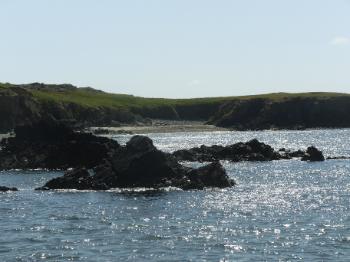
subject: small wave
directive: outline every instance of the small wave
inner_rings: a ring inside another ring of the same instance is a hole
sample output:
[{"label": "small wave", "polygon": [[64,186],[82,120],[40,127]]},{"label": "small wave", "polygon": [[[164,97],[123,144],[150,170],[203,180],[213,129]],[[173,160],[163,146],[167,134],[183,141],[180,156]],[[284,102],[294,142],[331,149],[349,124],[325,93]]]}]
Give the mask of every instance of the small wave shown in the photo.
[{"label": "small wave", "polygon": [[164,192],[168,192],[183,191],[181,188],[173,187],[150,188],[145,187],[137,187],[133,188],[114,188],[106,190],[88,190],[68,189],[56,189],[52,190],[55,192],[66,193],[82,193],[101,192],[118,193],[122,194],[133,193],[155,193],[160,192],[158,193]]},{"label": "small wave", "polygon": [[109,192],[126,195],[135,196],[141,195],[144,196],[157,196],[170,192],[184,191],[182,189],[175,187],[169,187],[153,188],[139,187],[137,188],[118,188],[107,190],[107,192]]}]

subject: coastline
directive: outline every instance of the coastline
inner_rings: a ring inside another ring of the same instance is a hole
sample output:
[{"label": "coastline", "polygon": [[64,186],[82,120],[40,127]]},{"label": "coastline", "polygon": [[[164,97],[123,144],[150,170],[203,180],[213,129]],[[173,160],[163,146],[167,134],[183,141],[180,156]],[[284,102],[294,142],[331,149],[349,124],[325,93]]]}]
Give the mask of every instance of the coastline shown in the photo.
[{"label": "coastline", "polygon": [[[203,123],[199,122],[185,121],[177,121],[180,123],[167,123],[163,125],[159,124],[149,125],[123,125],[119,127],[105,126],[101,126],[89,127],[85,130],[93,133],[96,135],[111,135],[120,134],[131,135],[135,134],[160,133],[190,132],[223,132],[227,131],[248,132],[257,131],[255,132],[276,131],[297,131],[301,132],[317,130],[335,130],[339,129],[343,130],[350,129],[346,127],[331,127],[299,128],[282,128],[260,129],[239,129],[218,127],[214,125],[210,125]],[[175,120],[170,122],[176,122]],[[102,133],[98,133],[99,130]]]},{"label": "coastline", "polygon": [[134,134],[157,133],[162,133],[185,132],[190,132],[223,131],[229,131],[229,129],[206,124],[204,122],[196,121],[180,121],[162,120],[157,121],[153,121],[152,124],[148,125],[143,124],[139,125],[124,125],[117,127],[104,126],[96,127],[91,127],[87,129],[91,131],[95,132],[99,130],[105,131],[105,134]]}]

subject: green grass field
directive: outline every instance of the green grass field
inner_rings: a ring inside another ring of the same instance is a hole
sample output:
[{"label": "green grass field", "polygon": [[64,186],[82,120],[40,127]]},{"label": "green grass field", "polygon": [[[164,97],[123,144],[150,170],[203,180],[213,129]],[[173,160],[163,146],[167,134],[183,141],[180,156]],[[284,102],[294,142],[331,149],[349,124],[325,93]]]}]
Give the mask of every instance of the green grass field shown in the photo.
[{"label": "green grass field", "polygon": [[31,90],[31,92],[37,99],[42,100],[50,101],[63,102],[76,103],[83,106],[94,107],[106,107],[117,108],[140,107],[138,108],[147,107],[151,108],[154,107],[165,106],[186,105],[203,104],[218,103],[229,100],[234,99],[232,98],[221,97],[209,98],[181,99],[152,98],[147,98],[121,94],[114,94],[99,92],[88,91],[83,89],[79,89],[62,92],[58,92],[35,90]]}]

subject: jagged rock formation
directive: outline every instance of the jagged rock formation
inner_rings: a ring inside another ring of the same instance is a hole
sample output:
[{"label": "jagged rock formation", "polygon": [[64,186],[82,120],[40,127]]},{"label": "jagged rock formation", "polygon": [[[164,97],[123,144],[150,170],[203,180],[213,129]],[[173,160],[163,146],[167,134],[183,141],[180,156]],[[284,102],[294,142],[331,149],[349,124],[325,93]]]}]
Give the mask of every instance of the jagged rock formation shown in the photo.
[{"label": "jagged rock formation", "polygon": [[304,161],[309,161],[313,162],[320,161],[324,161],[325,159],[322,152],[313,146],[309,147],[308,147],[305,154],[302,158],[301,160]]},{"label": "jagged rock formation", "polygon": [[121,188],[148,187],[157,188],[170,186],[185,189],[202,189],[206,187],[230,187],[235,184],[233,180],[229,178],[220,163],[216,162],[200,168],[196,169],[183,166],[171,155],[158,150],[154,146],[152,140],[147,137],[141,136],[134,136],[124,147],[120,147],[111,157],[106,159],[94,168],[90,172],[86,169],[82,168],[69,171],[62,177],[51,180],[40,189],[82,189],[105,190],[111,188]]},{"label": "jagged rock formation", "polygon": [[15,128],[16,137],[12,137],[5,139],[0,142],[0,170],[21,169],[34,169],[38,168],[47,169],[66,169],[72,167],[84,167],[91,168],[95,166],[120,147],[116,141],[101,137],[96,137],[91,134],[74,132],[68,127],[65,124],[51,120],[45,120],[32,124]]},{"label": "jagged rock formation", "polygon": [[226,172],[218,161],[203,167],[196,169],[183,166],[170,154],[162,152],[155,147],[151,139],[143,136],[133,136],[125,146],[120,146],[116,141],[102,137],[98,137],[87,133],[75,132],[65,124],[50,119],[40,121],[34,124],[15,128],[16,136],[1,140],[0,161],[0,170],[17,169],[35,169],[39,168],[64,170],[74,167],[62,177],[51,180],[41,189],[86,189],[103,190],[118,187],[151,187],[155,188],[172,186],[184,189],[202,189],[206,187],[229,187],[234,185],[234,181],[227,176]]},{"label": "jagged rock formation", "polygon": [[179,161],[190,161],[207,162],[223,160],[228,160],[233,162],[248,161],[267,161],[296,158],[300,158],[304,161],[324,161],[323,153],[314,147],[309,147],[306,152],[300,150],[296,151],[292,151],[284,149],[280,149],[279,151],[275,151],[272,147],[257,140],[258,139],[254,139],[245,143],[241,142],[226,146],[215,145],[211,146],[207,146],[203,145],[199,147],[175,151],[173,154]]}]

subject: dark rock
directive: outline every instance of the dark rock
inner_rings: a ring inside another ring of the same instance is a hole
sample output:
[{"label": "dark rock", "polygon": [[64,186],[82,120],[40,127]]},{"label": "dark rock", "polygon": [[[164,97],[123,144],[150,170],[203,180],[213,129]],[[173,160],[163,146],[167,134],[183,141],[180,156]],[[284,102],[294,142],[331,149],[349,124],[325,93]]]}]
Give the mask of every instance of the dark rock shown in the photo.
[{"label": "dark rock", "polygon": [[46,183],[44,187],[35,189],[37,190],[60,189],[67,189],[88,190],[105,190],[109,188],[103,183],[97,183],[92,177],[87,169],[83,168],[77,168],[66,172],[63,177],[55,178]]},{"label": "dark rock", "polygon": [[198,148],[193,148],[186,150],[179,150],[174,152],[173,154],[178,160],[185,161],[211,162],[219,160],[227,160],[235,162],[242,161],[269,161],[274,160],[281,159],[281,155],[273,150],[275,149],[270,146],[260,142],[256,138],[246,143],[242,143],[242,142],[231,145],[225,146],[220,146],[216,145],[210,146],[205,146],[203,145]]},{"label": "dark rock", "polygon": [[315,147],[313,146],[307,148],[306,153],[302,158],[301,160],[304,161],[309,161],[313,162],[318,161],[324,161],[325,159],[322,152]]},{"label": "dark rock", "polygon": [[298,151],[288,152],[287,154],[289,157],[294,158],[301,158],[305,156],[306,152],[301,150],[296,150]]},{"label": "dark rock", "polygon": [[27,125],[23,125],[15,127],[14,131],[16,135],[16,139],[20,140],[31,141],[63,141],[73,134],[72,128],[71,128],[63,122],[57,121],[51,118],[44,119],[46,120],[41,119],[40,121]]},{"label": "dark rock", "polygon": [[222,188],[231,187],[235,185],[235,180],[229,179],[227,175],[225,170],[219,162],[214,162],[210,164],[193,170],[188,173],[188,178],[189,176],[190,183],[188,184],[186,189],[202,189],[206,187],[215,187]]},{"label": "dark rock", "polygon": [[256,139],[254,139],[245,143],[240,142],[232,145],[225,146],[225,147],[216,145],[208,146],[203,145],[199,147],[176,151],[172,154],[180,161],[211,162],[221,160],[226,160],[235,162],[244,161],[268,161],[285,159],[300,158],[304,161],[324,161],[324,157],[321,151],[320,151],[314,147],[309,147],[306,152],[301,150],[293,151],[283,148],[279,149],[278,152],[268,145],[260,142]]},{"label": "dark rock", "polygon": [[121,158],[119,155],[112,160],[112,166],[118,177],[115,187],[159,187],[164,185],[164,181],[168,180],[172,182],[177,179],[183,177],[186,169],[181,165],[170,155],[157,150],[150,151],[147,151],[133,155],[126,153],[126,158]]},{"label": "dark rock", "polygon": [[3,186],[0,186],[0,192],[14,191],[18,191],[18,189],[14,187],[12,188],[7,187]]},{"label": "dark rock", "polygon": [[350,159],[350,157],[348,156],[337,156],[335,157],[327,157],[327,160],[341,160]]},{"label": "dark rock", "polygon": [[5,139],[0,142],[1,151],[0,152],[0,170],[19,169],[35,169],[39,168],[46,169],[67,169],[71,167],[82,167],[91,168],[101,163],[102,160],[108,157],[119,148],[119,144],[115,141],[107,138],[93,136],[92,134],[75,132],[70,128],[62,123],[54,122],[52,119],[47,121],[40,121],[34,124],[19,127],[15,129],[16,136]]},{"label": "dark rock", "polygon": [[145,136],[135,135],[137,136],[133,136],[127,143],[126,146],[129,151],[134,152],[144,152],[157,149],[153,146],[153,141],[149,138]]},{"label": "dark rock", "polygon": [[152,140],[147,137],[141,136],[134,136],[125,146],[121,147],[109,158],[104,160],[91,171],[92,175],[85,169],[78,169],[68,172],[62,177],[51,180],[41,189],[64,189],[68,188],[81,189],[92,189],[96,190],[114,188],[126,188],[141,187],[156,188],[172,186],[184,189],[202,189],[205,187],[229,187],[234,185],[234,181],[229,178],[219,162],[197,169],[186,167],[178,163],[177,159],[170,154],[161,151],[154,147]]}]

